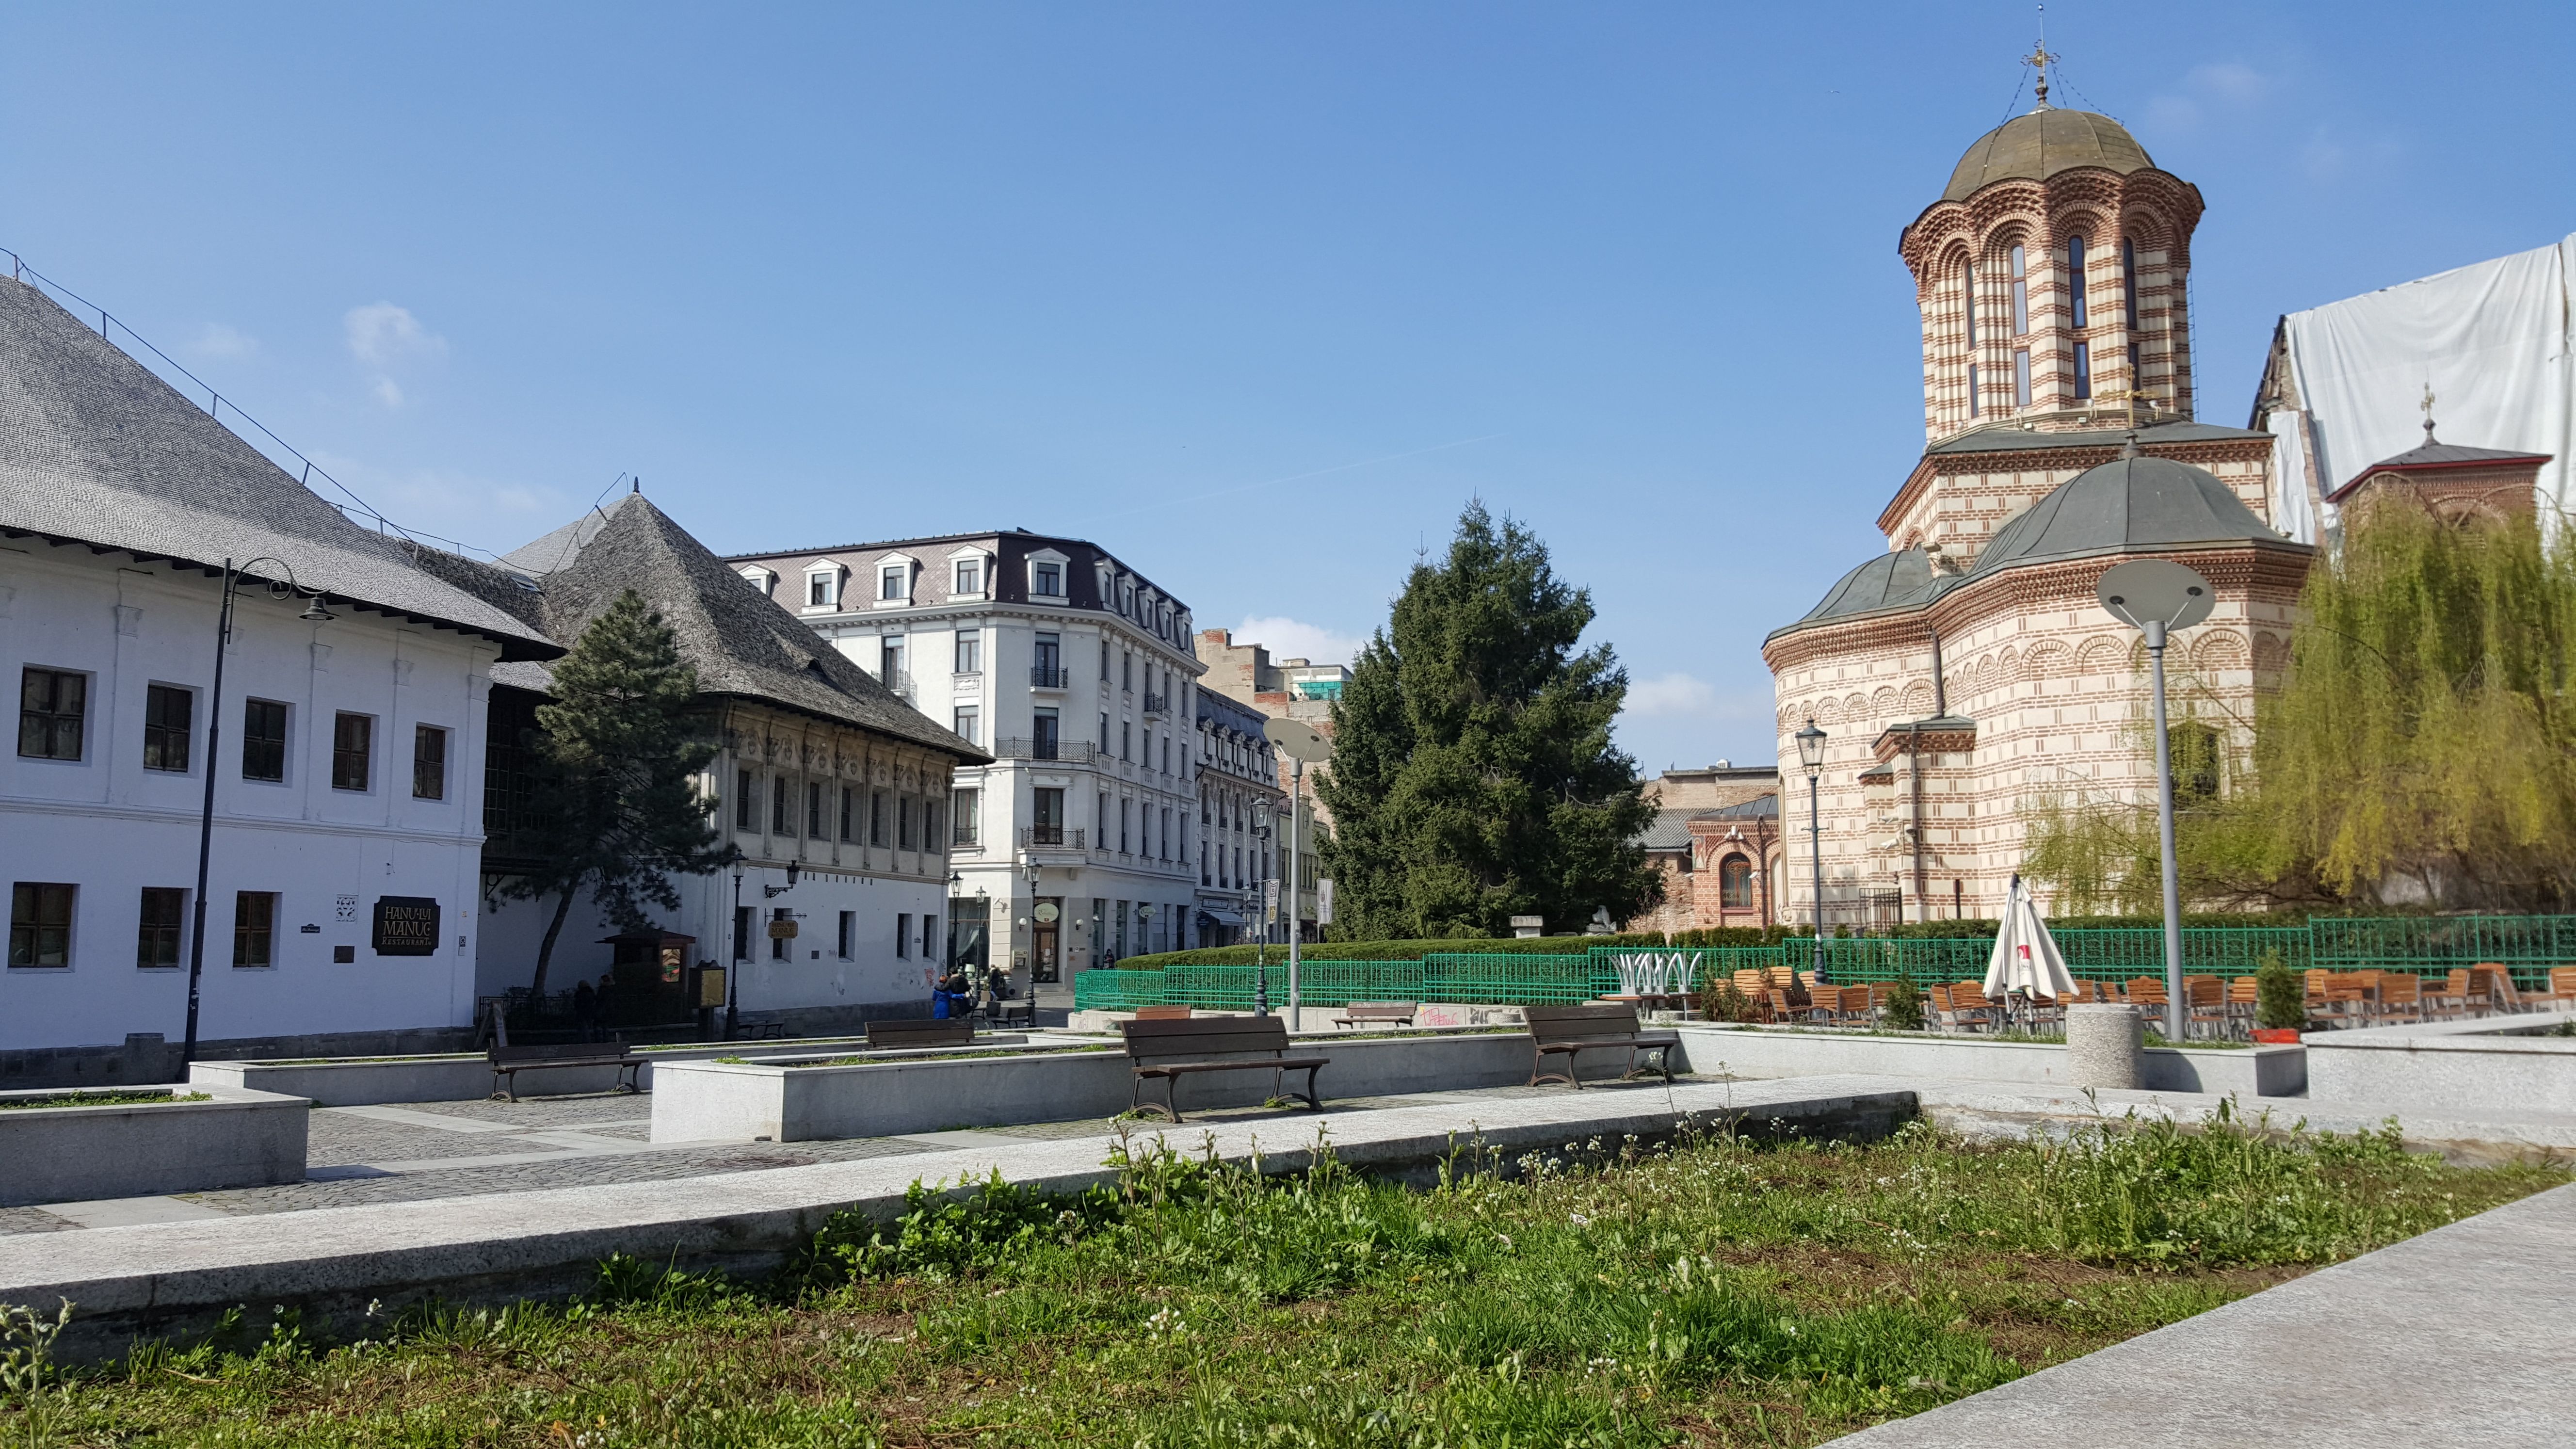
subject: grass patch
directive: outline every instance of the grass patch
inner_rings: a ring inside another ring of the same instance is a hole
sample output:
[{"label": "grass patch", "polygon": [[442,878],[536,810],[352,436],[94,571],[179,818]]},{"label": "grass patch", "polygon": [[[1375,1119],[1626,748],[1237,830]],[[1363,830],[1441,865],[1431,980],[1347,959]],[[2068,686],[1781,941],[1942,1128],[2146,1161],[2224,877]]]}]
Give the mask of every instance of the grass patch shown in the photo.
[{"label": "grass patch", "polygon": [[[899,1222],[835,1218],[794,1265],[755,1285],[612,1260],[580,1302],[494,1311],[414,1310],[368,1343],[321,1348],[289,1316],[181,1351],[147,1344],[121,1366],[72,1374],[41,1406],[60,1442],[253,1445],[1534,1445],[1805,1444],[1940,1404],[2562,1180],[2538,1167],[2458,1168],[2401,1152],[2394,1135],[2273,1138],[2226,1121],[2189,1133],[2161,1123],[2111,1123],[2064,1140],[1965,1149],[1919,1124],[1873,1146],[1699,1140],[1668,1151],[1594,1141],[1510,1163],[1516,1178],[1456,1170],[1429,1192],[1364,1180],[1325,1155],[1308,1171],[1278,1178],[1157,1150],[1119,1159],[1116,1185],[1051,1197],[992,1182],[957,1198],[917,1188]],[[25,1422],[0,1414],[0,1441]]]},{"label": "grass patch", "polygon": [[0,1099],[0,1110],[81,1107],[159,1105],[213,1100],[211,1094],[204,1092],[177,1093],[170,1089],[120,1089],[107,1091],[67,1092],[32,1098]]}]

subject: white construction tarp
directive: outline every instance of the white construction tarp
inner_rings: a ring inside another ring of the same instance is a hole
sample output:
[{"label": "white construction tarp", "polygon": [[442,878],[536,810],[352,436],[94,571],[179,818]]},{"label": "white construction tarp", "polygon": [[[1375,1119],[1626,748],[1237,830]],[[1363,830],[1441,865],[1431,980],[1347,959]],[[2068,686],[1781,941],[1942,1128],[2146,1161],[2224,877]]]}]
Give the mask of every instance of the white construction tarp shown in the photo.
[{"label": "white construction tarp", "polygon": [[2576,446],[2576,363],[2571,363],[2571,276],[2576,274],[2576,235],[2557,244],[2468,266],[2287,316],[2284,321],[2288,354],[2305,416],[2305,438],[2290,418],[2275,415],[2281,526],[2307,541],[2334,522],[2331,504],[2315,518],[2300,485],[2312,457],[2320,493],[2331,493],[2368,466],[2422,444],[2422,394],[2430,385],[2441,443],[2553,455],[2539,475],[2539,501],[2545,517],[2569,505],[2570,456]]}]

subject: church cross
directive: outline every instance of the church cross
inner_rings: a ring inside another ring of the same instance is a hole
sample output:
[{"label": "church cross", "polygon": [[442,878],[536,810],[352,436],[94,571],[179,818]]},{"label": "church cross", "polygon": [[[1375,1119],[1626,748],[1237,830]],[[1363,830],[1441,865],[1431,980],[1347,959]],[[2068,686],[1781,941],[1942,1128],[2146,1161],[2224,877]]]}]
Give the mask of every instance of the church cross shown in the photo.
[{"label": "church cross", "polygon": [[2034,51],[2029,55],[2021,58],[2024,63],[2034,66],[2037,71],[2036,91],[2037,109],[2049,109],[2049,97],[2048,64],[2063,57],[2046,50],[2044,36],[2035,46]]},{"label": "church cross", "polygon": [[2426,435],[2425,446],[2432,446],[2435,441],[2434,434],[2435,424],[2434,415],[2435,394],[2427,380],[2422,401],[2420,406],[2425,415],[2423,426]]}]

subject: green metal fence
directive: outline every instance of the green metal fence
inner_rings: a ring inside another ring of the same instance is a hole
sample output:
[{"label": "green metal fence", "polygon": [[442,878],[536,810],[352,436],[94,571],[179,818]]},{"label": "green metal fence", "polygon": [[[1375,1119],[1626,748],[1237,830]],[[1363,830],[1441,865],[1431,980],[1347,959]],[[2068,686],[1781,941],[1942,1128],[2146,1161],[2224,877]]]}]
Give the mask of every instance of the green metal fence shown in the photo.
[{"label": "green metal fence", "polygon": [[[2314,919],[2305,927],[2200,927],[2183,930],[2184,968],[2189,973],[2234,976],[2253,973],[2266,951],[2277,951],[2293,969],[2392,970],[2431,976],[2485,962],[2506,965],[2523,988],[2544,985],[2549,966],[2576,964],[2576,916]],[[1433,952],[1416,961],[1307,961],[1300,967],[1301,1000],[1314,1007],[1368,1000],[1502,1004],[1548,1004],[1586,1001],[1620,990],[1619,957],[1642,953],[1692,956],[1695,986],[1744,969],[1810,969],[1815,942],[1794,937],[1768,947],[1594,947],[1580,954]],[[1211,1010],[1250,1010],[1256,971],[1252,966],[1172,966],[1159,971],[1094,970],[1076,976],[1076,1007],[1126,1011],[1145,1004],[1184,1004]],[[1847,984],[1911,977],[1922,984],[1983,978],[1993,939],[1860,938],[1828,938],[1824,943],[1828,978]],[[2162,975],[2165,948],[2159,927],[2060,930],[2053,933],[2074,976],[2103,982]],[[1285,962],[1269,966],[1271,1005],[1284,1005],[1288,988]]]}]

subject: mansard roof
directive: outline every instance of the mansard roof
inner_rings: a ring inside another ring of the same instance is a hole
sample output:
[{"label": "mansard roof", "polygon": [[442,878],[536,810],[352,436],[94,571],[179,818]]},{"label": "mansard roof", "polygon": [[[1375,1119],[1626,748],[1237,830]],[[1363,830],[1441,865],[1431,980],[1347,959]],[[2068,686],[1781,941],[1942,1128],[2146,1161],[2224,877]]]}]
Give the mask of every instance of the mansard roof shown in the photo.
[{"label": "mansard roof", "polygon": [[[355,524],[230,430],[25,281],[0,278],[0,532],[35,535],[218,571],[224,560],[281,559],[302,586],[323,590],[331,603],[479,635],[500,645],[503,660],[543,660],[563,651],[538,628],[420,563],[420,547]],[[264,565],[245,576],[267,580],[275,571]]]},{"label": "mansard roof", "polygon": [[[631,494],[504,557],[504,566],[534,580],[532,592],[501,570],[478,565],[495,588],[516,589],[526,615],[560,639],[573,640],[625,590],[632,589],[674,629],[682,658],[695,669],[701,693],[748,698],[883,734],[978,763],[991,757],[913,709],[806,625],[745,584],[742,577],[640,494]],[[543,664],[496,667],[495,682],[540,691],[550,688],[550,672]],[[449,556],[447,567],[471,563]]]}]

